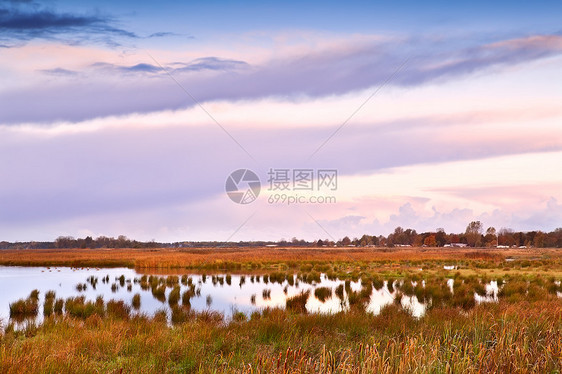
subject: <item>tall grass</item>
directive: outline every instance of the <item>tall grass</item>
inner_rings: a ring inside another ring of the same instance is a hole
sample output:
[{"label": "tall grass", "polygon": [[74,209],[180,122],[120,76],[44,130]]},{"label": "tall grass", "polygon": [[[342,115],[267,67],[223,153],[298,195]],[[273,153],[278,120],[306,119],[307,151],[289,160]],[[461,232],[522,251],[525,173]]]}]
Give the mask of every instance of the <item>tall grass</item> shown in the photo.
[{"label": "tall grass", "polygon": [[434,308],[422,319],[414,319],[394,305],[385,308],[378,317],[359,312],[340,313],[333,315],[293,313],[277,309],[269,309],[253,314],[249,320],[224,321],[221,316],[211,312],[197,313],[175,306],[172,311],[173,328],[168,326],[165,313],[152,319],[143,316],[100,318],[96,314],[84,319],[69,318],[59,319],[47,318],[43,324],[23,330],[9,329],[0,340],[0,373],[40,372],[91,373],[97,372],[154,373],[168,372],[223,373],[389,373],[397,372],[508,373],[514,372],[541,373],[559,372],[562,368],[562,301],[553,299],[548,301],[484,304],[465,312],[453,307]]},{"label": "tall grass", "polygon": [[45,299],[43,307],[43,315],[45,316],[49,316],[53,314],[54,307],[55,303],[56,295],[54,291],[48,291],[45,295]]}]

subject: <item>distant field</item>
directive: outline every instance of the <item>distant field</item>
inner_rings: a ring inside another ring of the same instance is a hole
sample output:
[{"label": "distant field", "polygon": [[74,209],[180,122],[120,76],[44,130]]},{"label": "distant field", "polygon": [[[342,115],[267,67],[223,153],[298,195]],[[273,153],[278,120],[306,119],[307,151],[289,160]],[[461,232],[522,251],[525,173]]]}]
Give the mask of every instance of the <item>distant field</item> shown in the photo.
[{"label": "distant field", "polygon": [[291,247],[285,248],[243,248],[234,247],[230,248],[192,248],[170,249],[166,248],[144,249],[71,249],[49,250],[0,250],[0,265],[27,266],[95,266],[104,267],[119,266],[135,268],[195,268],[226,270],[240,268],[247,269],[290,268],[299,267],[302,262],[318,263],[339,262],[360,264],[377,263],[389,266],[393,263],[410,263],[416,266],[425,261],[483,261],[502,262],[507,259],[535,261],[540,260],[549,260],[555,263],[562,259],[562,250],[553,248],[521,249],[443,248],[298,248]]}]

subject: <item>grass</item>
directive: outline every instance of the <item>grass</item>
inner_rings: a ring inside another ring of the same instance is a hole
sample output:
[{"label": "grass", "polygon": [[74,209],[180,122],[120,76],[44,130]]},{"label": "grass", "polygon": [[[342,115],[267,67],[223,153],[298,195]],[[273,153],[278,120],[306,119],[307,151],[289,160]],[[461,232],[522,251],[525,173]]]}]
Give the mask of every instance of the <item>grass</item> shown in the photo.
[{"label": "grass", "polygon": [[190,289],[191,290],[187,290],[182,293],[182,304],[183,306],[188,308],[191,307],[190,299],[194,294],[194,292]]},{"label": "grass", "polygon": [[[286,299],[285,309],[262,309],[247,315],[235,310],[229,320],[210,309],[213,301],[211,295],[204,295],[209,309],[199,313],[190,308],[190,299],[201,294],[201,288],[189,277],[171,269],[168,276],[144,275],[137,280],[140,287],[165,303],[168,290],[169,313],[162,309],[151,317],[139,314],[140,294],[135,294],[131,301],[86,301],[83,297],[58,299],[53,291],[45,293],[43,308],[45,318],[42,324],[29,323],[18,329],[9,321],[0,334],[0,373],[47,372],[91,373],[98,372],[278,373],[463,372],[539,372],[562,372],[562,300],[556,296],[562,289],[562,255],[548,250],[515,251],[475,250],[458,251],[416,250],[340,249],[314,250],[309,255],[296,249],[267,249],[260,255],[245,249],[238,251],[220,248],[216,253],[191,248],[188,252],[104,251],[107,260],[116,260],[125,252],[134,266],[154,260],[160,269],[182,267],[199,269],[203,282],[209,280],[218,287],[231,284],[237,287],[247,283],[265,283],[261,296],[266,298],[276,282],[282,287],[317,283],[321,273],[333,281],[341,281],[334,288],[318,287]],[[336,297],[349,302],[348,311],[335,314],[306,313],[306,304],[311,292],[320,300]],[[373,289],[394,293],[395,302],[383,308],[378,316],[364,311]],[[399,304],[402,297],[414,296],[428,304],[426,316],[413,318]],[[474,295],[484,295],[489,281],[498,281],[498,302],[475,304]],[[35,292],[20,301],[38,304],[40,293]],[[118,276],[114,283],[117,288],[131,285],[131,281]],[[362,289],[352,290],[352,282],[361,281]],[[442,265],[456,265],[459,269],[445,270]],[[94,279],[87,279],[88,287],[96,288]],[[30,261],[31,257],[24,250],[22,261]],[[448,288],[447,279],[453,279],[453,291]],[[510,263],[503,260],[507,255],[516,259]],[[110,286],[109,277],[103,277],[101,282]],[[256,294],[250,297],[250,303],[256,304]]]},{"label": "grass", "polygon": [[45,316],[49,316],[53,314],[54,307],[55,303],[56,295],[54,291],[48,291],[45,295],[45,299],[43,307],[43,315]]},{"label": "grass", "polygon": [[171,307],[178,304],[179,301],[181,296],[180,291],[180,286],[178,285],[176,285],[169,294],[168,297],[168,302]]},{"label": "grass", "polygon": [[[552,265],[551,273],[561,274],[562,251],[550,248],[516,249],[487,249],[483,250],[450,248],[330,248],[234,248],[144,249],[69,249],[35,250],[4,250],[0,252],[0,265],[39,266],[112,267],[125,267],[143,269],[167,269],[182,268],[208,270],[249,270],[270,269],[276,272],[281,268],[304,272],[327,272],[327,269],[335,264],[345,264],[348,269],[356,268],[358,264],[391,270],[396,263],[401,267],[407,262],[410,269],[423,267],[425,271],[443,271],[443,265],[460,265],[461,269],[467,264],[474,264],[479,266],[468,266],[473,272],[477,269],[484,271],[504,268],[531,272],[538,266],[545,268]],[[514,262],[506,262],[505,258],[513,258]]]},{"label": "grass", "polygon": [[99,318],[105,316],[105,307],[103,299],[100,297],[94,302],[90,301],[86,301],[84,296],[77,297],[68,297],[64,303],[65,312],[69,315],[73,317],[84,319],[96,314]]},{"label": "grass", "polygon": [[317,299],[322,302],[324,302],[332,297],[332,289],[328,287],[319,287],[314,290],[314,294]]},{"label": "grass", "polygon": [[523,302],[514,303],[505,302],[481,305],[464,314],[452,307],[432,309],[424,319],[416,320],[394,306],[386,307],[379,316],[355,312],[330,315],[293,313],[277,309],[254,313],[249,320],[241,319],[226,322],[218,315],[209,312],[197,314],[176,306],[172,312],[173,327],[168,326],[164,317],[122,316],[112,313],[102,319],[95,315],[82,319],[48,317],[42,325],[24,331],[10,330],[0,338],[0,373],[43,372],[92,373],[98,372],[151,373],[182,372],[204,373],[209,372],[228,373],[259,372],[278,373],[301,372],[305,373],[390,372],[460,372],[465,373],[488,372],[527,372],[534,373],[557,372],[562,368],[562,305],[561,301]]},{"label": "grass", "polygon": [[27,299],[21,299],[9,304],[10,318],[18,320],[37,316],[39,308],[39,290],[33,290]]},{"label": "grass", "polygon": [[139,310],[141,305],[141,295],[138,293],[136,293],[133,297],[132,301],[132,305],[135,310]]},{"label": "grass", "polygon": [[286,301],[286,310],[299,313],[307,313],[306,305],[308,298],[310,294],[310,290],[306,290],[308,291],[303,291],[299,294],[289,298]]}]

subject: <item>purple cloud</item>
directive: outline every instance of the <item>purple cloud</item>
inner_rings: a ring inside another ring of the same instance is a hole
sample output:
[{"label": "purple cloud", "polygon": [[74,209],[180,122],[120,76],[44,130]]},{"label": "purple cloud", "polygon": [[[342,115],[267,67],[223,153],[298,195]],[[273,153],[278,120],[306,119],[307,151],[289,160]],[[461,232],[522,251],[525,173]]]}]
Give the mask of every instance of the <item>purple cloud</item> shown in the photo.
[{"label": "purple cloud", "polygon": [[[444,80],[477,72],[535,60],[562,52],[562,36],[548,35],[501,41],[460,49],[432,50],[431,42],[414,47],[409,41],[334,49],[322,52],[311,52],[298,58],[274,60],[259,66],[250,66],[249,62],[215,57],[205,57],[193,61],[168,65],[175,78],[200,101],[249,99],[276,96],[322,96],[349,92],[379,85],[386,81],[410,54],[411,59],[404,69],[388,84],[402,86],[415,86],[438,80]],[[51,83],[48,87],[15,89],[0,93],[0,102],[5,103],[6,109],[0,112],[0,123],[6,124],[31,121],[48,122],[59,120],[75,121],[100,116],[183,108],[194,104],[170,78],[151,61],[131,66],[120,66],[108,64],[94,64],[92,72],[84,71],[84,77],[78,80]],[[121,76],[123,72],[140,74],[134,81]],[[216,74],[196,74],[203,70],[214,71]],[[35,103],[34,111],[29,111],[28,102]],[[104,66],[102,77],[94,72]]]}]

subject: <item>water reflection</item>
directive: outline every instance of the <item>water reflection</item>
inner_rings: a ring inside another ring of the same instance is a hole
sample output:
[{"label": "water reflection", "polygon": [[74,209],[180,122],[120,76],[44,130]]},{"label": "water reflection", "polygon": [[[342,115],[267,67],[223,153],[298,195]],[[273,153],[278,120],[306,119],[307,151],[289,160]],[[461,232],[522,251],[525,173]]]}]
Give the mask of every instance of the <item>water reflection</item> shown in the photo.
[{"label": "water reflection", "polygon": [[475,299],[476,303],[489,302],[496,302],[498,301],[498,297],[499,289],[497,281],[491,281],[491,282],[485,285],[485,295],[479,295],[475,292]]},{"label": "water reflection", "polygon": [[[172,306],[182,305],[198,312],[210,310],[220,313],[228,319],[238,311],[250,316],[252,312],[265,308],[285,308],[287,299],[308,292],[305,305],[306,311],[312,313],[335,313],[348,310],[354,305],[361,305],[368,313],[379,314],[385,306],[396,303],[415,317],[422,317],[433,300],[425,295],[421,301],[414,293],[403,294],[404,281],[380,282],[373,288],[373,282],[363,285],[361,281],[330,279],[324,274],[312,273],[301,275],[270,274],[266,275],[231,274],[189,274],[178,276],[142,275],[131,269],[123,268],[104,269],[92,268],[20,267],[0,267],[0,280],[3,290],[0,296],[0,320],[7,321],[10,315],[9,305],[18,299],[25,298],[36,288],[39,292],[39,306],[35,322],[42,322],[47,291],[54,291],[52,302],[78,296],[83,296],[85,301],[94,303],[100,295],[107,302],[112,299],[122,301],[131,306],[133,311],[151,316],[160,311],[164,311],[170,319]],[[485,285],[485,295],[474,294],[476,303],[498,301],[498,283],[493,281]],[[447,284],[453,294],[454,279],[447,279]],[[416,282],[410,282],[412,287],[420,288]],[[421,286],[424,290],[426,286],[422,280]]]}]

